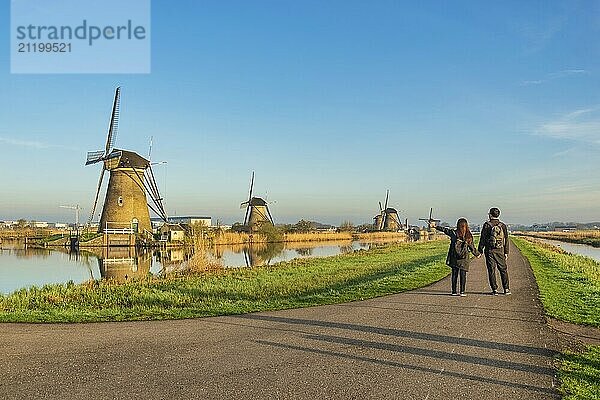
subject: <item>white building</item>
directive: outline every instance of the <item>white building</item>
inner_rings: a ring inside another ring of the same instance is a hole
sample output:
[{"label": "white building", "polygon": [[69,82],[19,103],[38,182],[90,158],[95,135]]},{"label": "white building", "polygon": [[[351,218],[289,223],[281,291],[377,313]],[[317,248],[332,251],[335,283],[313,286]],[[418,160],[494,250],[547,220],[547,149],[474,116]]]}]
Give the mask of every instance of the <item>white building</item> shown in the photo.
[{"label": "white building", "polygon": [[212,226],[212,218],[204,216],[174,216],[174,217],[168,217],[169,223],[180,224],[194,225],[195,224],[201,224],[207,227]]}]

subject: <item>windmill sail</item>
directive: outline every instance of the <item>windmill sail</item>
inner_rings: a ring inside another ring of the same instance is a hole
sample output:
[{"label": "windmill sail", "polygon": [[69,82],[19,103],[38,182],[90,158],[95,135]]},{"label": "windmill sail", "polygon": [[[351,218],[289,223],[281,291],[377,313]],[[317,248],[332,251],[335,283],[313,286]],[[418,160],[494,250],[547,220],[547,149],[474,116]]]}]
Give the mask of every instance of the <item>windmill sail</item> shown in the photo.
[{"label": "windmill sail", "polygon": [[111,115],[111,119],[107,139],[105,150],[105,156],[109,154],[115,142],[118,129],[119,120],[120,112],[120,87],[117,87],[115,93],[115,98],[113,103],[113,107]]},{"label": "windmill sail", "polygon": [[251,178],[251,183],[250,187],[248,200],[246,202],[242,203],[241,207],[246,206],[246,211],[244,219],[244,225],[247,225],[248,221],[249,214],[251,209],[251,205],[253,190],[255,172],[253,170]]}]

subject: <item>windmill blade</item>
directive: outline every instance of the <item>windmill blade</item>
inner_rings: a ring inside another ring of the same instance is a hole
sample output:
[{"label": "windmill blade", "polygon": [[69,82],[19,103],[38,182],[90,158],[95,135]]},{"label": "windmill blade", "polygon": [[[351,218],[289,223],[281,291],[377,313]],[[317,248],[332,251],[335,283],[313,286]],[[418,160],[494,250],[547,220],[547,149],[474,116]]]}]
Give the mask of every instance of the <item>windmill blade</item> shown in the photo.
[{"label": "windmill blade", "polygon": [[150,163],[148,166],[149,175],[144,174],[144,177],[147,181],[150,188],[150,192],[151,198],[155,204],[158,209],[157,215],[159,215],[164,222],[168,222],[168,216],[164,207],[163,202],[163,198],[160,194],[153,171]]},{"label": "windmill blade", "polygon": [[389,192],[389,188],[386,193],[386,197],[384,210],[387,210],[388,206]]},{"label": "windmill blade", "polygon": [[251,201],[253,192],[253,188],[255,172],[253,170],[251,178],[251,182],[249,194],[248,203]]},{"label": "windmill blade", "polygon": [[102,161],[104,156],[104,151],[100,150],[98,151],[91,151],[87,153],[86,166],[92,164]]},{"label": "windmill blade", "polygon": [[153,142],[153,138],[151,135],[150,140],[148,156],[148,159],[150,162],[151,158],[152,148]]},{"label": "windmill blade", "polygon": [[245,214],[244,221],[243,225],[247,225],[249,216],[249,214],[251,206],[250,202],[247,202],[246,210]]},{"label": "windmill blade", "polygon": [[382,203],[380,201],[379,203],[380,213],[383,213]]},{"label": "windmill blade", "polygon": [[112,111],[111,118],[104,156],[108,155],[113,147],[116,137],[118,129],[119,118],[120,112],[120,87],[117,87],[115,93],[115,97]]},{"label": "windmill blade", "polygon": [[244,225],[247,225],[248,220],[251,206],[251,202],[252,198],[255,173],[253,170],[251,177],[251,183],[249,192],[249,196],[248,200],[244,203],[241,204],[240,208],[244,208],[242,207],[245,203],[246,205],[246,210],[244,220]]},{"label": "windmill blade", "polygon": [[105,170],[104,166],[101,171],[94,202],[91,211],[90,216],[88,221],[88,225],[90,225],[93,219],[97,204],[101,187]]},{"label": "windmill blade", "polygon": [[269,207],[267,206],[266,208],[269,219],[272,225],[274,225],[274,221],[272,215],[271,215]]},{"label": "windmill blade", "polygon": [[431,207],[430,212],[430,216],[429,221],[432,222],[440,222],[442,221],[438,219],[434,219],[432,216],[433,207],[432,209]]}]

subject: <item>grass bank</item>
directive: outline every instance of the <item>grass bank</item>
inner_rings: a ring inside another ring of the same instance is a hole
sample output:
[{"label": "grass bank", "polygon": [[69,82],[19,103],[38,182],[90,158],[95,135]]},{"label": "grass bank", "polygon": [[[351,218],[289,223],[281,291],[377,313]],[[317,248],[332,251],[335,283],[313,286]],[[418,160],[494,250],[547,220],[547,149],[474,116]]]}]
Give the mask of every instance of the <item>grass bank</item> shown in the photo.
[{"label": "grass bank", "polygon": [[[529,261],[531,265],[539,287],[541,300],[548,315],[567,322],[600,327],[600,263],[586,257],[567,253],[556,247],[525,239],[512,237],[514,242]],[[583,400],[600,399],[600,346],[589,346],[583,351],[578,352],[566,351],[558,358],[558,373],[561,384],[560,389],[565,399],[572,400]]]},{"label": "grass bank", "polygon": [[540,291],[541,300],[549,316],[568,322],[600,327],[600,263],[586,257],[567,253],[555,247],[532,242],[522,238],[514,238],[514,242],[529,261],[535,275]]},{"label": "grass bank", "polygon": [[7,296],[0,297],[0,322],[83,322],[189,318],[301,307],[345,302],[375,297],[425,286],[446,276],[450,271],[444,264],[447,243],[442,241],[434,242],[402,244],[325,258],[298,259],[268,267],[222,271],[189,276],[177,276],[161,279],[150,277],[144,280],[119,285],[95,281],[82,285],[51,285],[19,291]]}]

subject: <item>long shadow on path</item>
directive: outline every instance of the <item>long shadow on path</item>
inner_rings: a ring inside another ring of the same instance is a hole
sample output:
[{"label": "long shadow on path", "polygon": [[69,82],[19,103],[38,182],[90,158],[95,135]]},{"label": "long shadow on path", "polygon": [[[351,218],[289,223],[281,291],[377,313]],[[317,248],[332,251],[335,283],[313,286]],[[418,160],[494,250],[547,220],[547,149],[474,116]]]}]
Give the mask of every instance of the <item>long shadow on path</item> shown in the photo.
[{"label": "long shadow on path", "polygon": [[506,351],[518,353],[525,353],[548,357],[552,357],[556,355],[554,351],[547,349],[514,344],[501,343],[467,338],[436,334],[417,332],[391,328],[387,328],[335,322],[313,320],[274,316],[259,314],[249,314],[245,315],[237,316],[231,318],[237,318],[275,322],[296,325],[303,325],[357,331],[396,337],[401,337],[446,343],[484,348],[495,350]]}]

